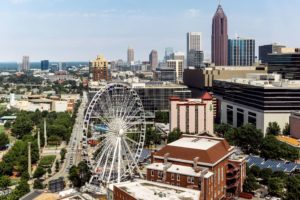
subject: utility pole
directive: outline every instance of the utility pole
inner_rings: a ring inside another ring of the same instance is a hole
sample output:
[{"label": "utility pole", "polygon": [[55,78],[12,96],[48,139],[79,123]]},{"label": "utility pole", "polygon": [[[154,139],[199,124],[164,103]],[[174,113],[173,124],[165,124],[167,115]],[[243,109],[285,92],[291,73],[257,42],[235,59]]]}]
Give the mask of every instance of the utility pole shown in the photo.
[{"label": "utility pole", "polygon": [[38,149],[39,153],[39,157],[41,157],[40,154],[41,154],[41,150],[40,137],[40,129],[38,129],[37,136]]},{"label": "utility pole", "polygon": [[32,177],[31,164],[31,142],[28,142],[28,172],[30,179]]},{"label": "utility pole", "polygon": [[45,142],[44,147],[47,147],[47,135],[46,122],[46,118],[44,118],[44,138]]}]

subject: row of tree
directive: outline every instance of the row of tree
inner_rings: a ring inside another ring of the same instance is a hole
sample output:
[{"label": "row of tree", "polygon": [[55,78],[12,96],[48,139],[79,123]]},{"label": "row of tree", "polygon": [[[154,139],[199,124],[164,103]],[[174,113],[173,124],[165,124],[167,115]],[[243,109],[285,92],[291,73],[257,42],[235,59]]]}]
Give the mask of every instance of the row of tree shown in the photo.
[{"label": "row of tree", "polygon": [[[230,126],[225,124],[220,125],[215,125],[215,132],[220,136],[225,137],[230,144],[240,147],[242,151],[248,154],[252,154],[259,155],[267,159],[274,159],[278,160],[283,159],[291,161],[294,161],[299,158],[299,150],[277,140],[273,133],[275,133],[272,127],[269,127],[266,137],[264,137],[262,131],[257,129],[253,124],[247,124],[238,128],[234,128]],[[271,126],[274,124],[272,122]]]},{"label": "row of tree", "polygon": [[244,183],[243,188],[245,192],[252,192],[256,190],[260,187],[259,184],[260,184],[264,185],[268,187],[268,191],[270,195],[279,197],[288,200],[298,200],[300,196],[300,175],[288,175],[283,172],[277,171],[279,172],[274,172],[273,173],[271,169],[263,169],[261,170],[258,166],[254,166],[249,169],[248,167],[247,170],[247,177]]}]

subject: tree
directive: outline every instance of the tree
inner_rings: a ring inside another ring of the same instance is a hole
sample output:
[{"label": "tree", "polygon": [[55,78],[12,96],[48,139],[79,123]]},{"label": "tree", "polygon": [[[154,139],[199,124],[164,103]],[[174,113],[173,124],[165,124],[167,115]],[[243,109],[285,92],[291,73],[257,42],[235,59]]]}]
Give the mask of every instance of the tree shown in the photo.
[{"label": "tree", "polygon": [[221,123],[223,124],[215,124],[214,129],[215,133],[219,136],[223,137],[227,131],[228,132],[231,128],[231,126],[227,124]]},{"label": "tree", "polygon": [[175,141],[179,139],[183,133],[177,128],[178,129],[175,129],[171,132],[168,134],[168,138],[167,139],[168,143],[174,142]]},{"label": "tree", "polygon": [[46,172],[44,168],[39,166],[38,166],[33,175],[34,178],[41,178]]},{"label": "tree", "polygon": [[272,170],[268,168],[264,168],[266,169],[262,169],[260,172],[260,176],[262,179],[261,183],[265,185],[267,185],[270,177],[272,176]]},{"label": "tree", "polygon": [[249,172],[255,176],[255,177],[259,177],[260,173],[260,168],[257,166],[255,165],[251,167],[249,171],[251,171]]},{"label": "tree", "polygon": [[11,128],[11,122],[10,121],[6,121],[5,125],[4,123],[4,128],[7,129]]},{"label": "tree", "polygon": [[159,112],[155,112],[155,122],[161,123],[165,123],[165,124],[169,123],[169,112],[161,112],[157,111]]},{"label": "tree", "polygon": [[269,122],[268,126],[266,131],[267,135],[275,135],[275,136],[279,135],[281,130],[280,131],[280,127],[277,122]]},{"label": "tree", "polygon": [[297,176],[292,176],[288,177],[288,180],[286,182],[286,198],[284,199],[291,200],[299,200],[300,194],[300,175],[295,175]]},{"label": "tree", "polygon": [[44,186],[41,180],[40,179],[36,179],[34,182],[33,188],[36,189],[43,189],[44,187]]},{"label": "tree", "polygon": [[26,113],[27,112],[22,112],[17,115],[17,118],[15,122],[12,127],[12,130],[11,130],[14,136],[16,136],[18,138],[22,138],[24,135],[29,134],[30,134],[33,128],[33,124],[31,120]]},{"label": "tree", "polygon": [[69,171],[69,177],[68,177],[69,179],[72,183],[74,187],[80,187],[81,185],[81,181],[79,175],[79,170],[76,166],[72,166]]},{"label": "tree", "polygon": [[21,197],[26,194],[30,192],[30,187],[26,180],[21,179],[21,180],[16,188],[14,192],[15,192],[17,196]]},{"label": "tree", "polygon": [[52,173],[51,167],[50,166],[47,170],[48,175],[51,175]]},{"label": "tree", "polygon": [[7,189],[8,187],[9,185],[10,187],[11,181],[10,183],[10,178],[7,176],[1,176],[0,179],[0,189]]},{"label": "tree", "polygon": [[58,172],[59,170],[59,162],[60,161],[56,160],[55,165],[55,172]]},{"label": "tree", "polygon": [[8,144],[9,144],[9,139],[7,135],[3,133],[0,133],[0,149],[4,147]]},{"label": "tree", "polygon": [[146,132],[145,142],[145,146],[149,147],[149,145],[154,144],[160,144],[161,142],[161,135],[155,131],[153,127],[147,127]]},{"label": "tree", "polygon": [[238,133],[236,139],[236,145],[240,147],[244,152],[248,154],[252,153],[253,154],[257,154],[260,148],[261,144],[263,140],[263,133],[254,126],[255,125],[249,124],[247,124],[243,126],[238,128]]},{"label": "tree", "polygon": [[258,189],[259,188],[259,184],[258,184],[254,175],[253,174],[249,174],[245,180],[244,184],[243,185],[243,189],[245,192],[249,192],[250,193]]},{"label": "tree", "polygon": [[74,187],[80,187],[84,185],[85,185],[86,182],[88,182],[91,176],[91,173],[89,169],[87,164],[85,162],[81,162],[77,165],[79,166],[72,166],[69,171],[69,179],[72,183]]},{"label": "tree", "polygon": [[230,145],[236,145],[237,141],[236,143],[236,138],[237,140],[238,136],[239,133],[237,128],[231,128],[229,129],[225,132],[224,137],[226,139]]},{"label": "tree", "polygon": [[285,126],[282,131],[283,135],[287,135],[286,136],[290,135],[290,126],[287,122],[285,125]]},{"label": "tree", "polygon": [[284,193],[284,185],[285,187],[283,179],[276,177],[271,177],[273,178],[269,178],[268,183],[268,188],[269,194],[274,196],[283,197]]},{"label": "tree", "polygon": [[64,147],[63,150],[62,148],[60,152],[61,160],[62,162],[65,158],[65,154],[67,153],[67,151]]}]

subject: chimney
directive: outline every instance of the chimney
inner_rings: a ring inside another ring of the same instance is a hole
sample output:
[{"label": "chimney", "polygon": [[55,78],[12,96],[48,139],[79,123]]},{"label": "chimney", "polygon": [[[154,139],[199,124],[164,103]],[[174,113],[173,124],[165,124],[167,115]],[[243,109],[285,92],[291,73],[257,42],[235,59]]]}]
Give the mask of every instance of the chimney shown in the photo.
[{"label": "chimney", "polygon": [[164,165],[166,165],[168,161],[168,158],[170,154],[168,153],[167,152],[164,156]]},{"label": "chimney", "polygon": [[199,157],[195,157],[193,160],[193,169],[196,170],[198,161],[199,161]]}]

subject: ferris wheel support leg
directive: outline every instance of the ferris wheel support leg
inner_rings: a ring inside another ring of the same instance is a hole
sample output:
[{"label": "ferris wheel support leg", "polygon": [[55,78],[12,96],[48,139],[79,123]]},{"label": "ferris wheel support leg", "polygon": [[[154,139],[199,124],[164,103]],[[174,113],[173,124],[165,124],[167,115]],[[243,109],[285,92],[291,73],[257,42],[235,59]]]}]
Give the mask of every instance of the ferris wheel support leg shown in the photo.
[{"label": "ferris wheel support leg", "polygon": [[118,147],[119,139],[121,138],[117,138],[117,140],[113,155],[113,157],[110,168],[109,175],[107,181],[108,183],[110,181],[111,175],[114,165],[116,157],[116,155]]},{"label": "ferris wheel support leg", "polygon": [[122,158],[121,155],[122,157],[121,152],[121,140],[122,139],[118,138],[118,183],[122,182],[121,181],[121,160]]},{"label": "ferris wheel support leg", "polygon": [[[126,146],[128,150],[132,160],[135,161],[135,160],[129,147],[128,142],[127,144],[126,140],[123,140],[125,144],[125,146]],[[144,177],[139,168],[136,162],[133,162],[141,178],[143,179]]]}]

